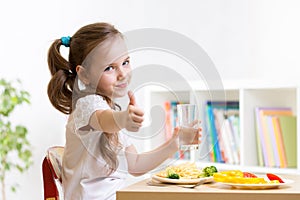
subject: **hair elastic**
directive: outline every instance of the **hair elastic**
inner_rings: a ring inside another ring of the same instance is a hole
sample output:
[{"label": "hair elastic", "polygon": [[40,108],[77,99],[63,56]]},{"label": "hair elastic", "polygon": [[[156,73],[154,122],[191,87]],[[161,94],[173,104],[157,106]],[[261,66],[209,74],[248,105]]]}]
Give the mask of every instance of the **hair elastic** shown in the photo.
[{"label": "hair elastic", "polygon": [[70,45],[70,43],[71,37],[69,36],[65,37],[61,37],[61,41],[62,45],[66,46],[64,47],[69,47]]}]

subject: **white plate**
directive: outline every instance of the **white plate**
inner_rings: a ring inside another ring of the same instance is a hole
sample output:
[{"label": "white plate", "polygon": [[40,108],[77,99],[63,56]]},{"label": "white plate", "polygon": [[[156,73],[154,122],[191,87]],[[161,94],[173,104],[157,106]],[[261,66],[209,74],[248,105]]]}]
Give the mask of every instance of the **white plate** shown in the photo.
[{"label": "white plate", "polygon": [[195,184],[203,180],[205,184],[206,183],[211,182],[213,181],[213,177],[212,176],[210,177],[201,178],[193,179],[182,179],[184,178],[176,179],[164,178],[156,175],[152,175],[152,179],[163,183],[167,183],[180,184]]},{"label": "white plate", "polygon": [[277,183],[261,184],[244,184],[232,183],[218,182],[221,184],[228,185],[238,189],[268,189],[279,188],[281,186],[285,186],[294,183],[294,181],[289,179],[281,179],[285,182],[283,183]]}]

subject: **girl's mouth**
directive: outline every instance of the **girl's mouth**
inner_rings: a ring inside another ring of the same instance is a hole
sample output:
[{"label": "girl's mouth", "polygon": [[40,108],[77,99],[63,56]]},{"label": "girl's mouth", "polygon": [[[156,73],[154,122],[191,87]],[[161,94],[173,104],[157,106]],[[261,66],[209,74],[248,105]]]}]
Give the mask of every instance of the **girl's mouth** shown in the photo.
[{"label": "girl's mouth", "polygon": [[128,84],[127,83],[127,82],[123,83],[120,83],[115,86],[118,88],[126,88]]}]

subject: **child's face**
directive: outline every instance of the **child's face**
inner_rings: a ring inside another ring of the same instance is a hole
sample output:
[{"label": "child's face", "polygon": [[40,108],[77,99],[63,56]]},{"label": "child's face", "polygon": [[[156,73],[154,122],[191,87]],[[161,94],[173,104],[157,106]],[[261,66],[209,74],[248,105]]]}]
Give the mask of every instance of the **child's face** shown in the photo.
[{"label": "child's face", "polygon": [[96,49],[94,56],[92,60],[92,68],[90,71],[91,80],[95,86],[97,82],[97,91],[101,94],[107,96],[111,98],[115,98],[122,97],[127,94],[128,85],[130,81],[131,75],[131,68],[128,54],[126,45],[124,41],[120,36],[116,36],[116,37],[109,39]]}]

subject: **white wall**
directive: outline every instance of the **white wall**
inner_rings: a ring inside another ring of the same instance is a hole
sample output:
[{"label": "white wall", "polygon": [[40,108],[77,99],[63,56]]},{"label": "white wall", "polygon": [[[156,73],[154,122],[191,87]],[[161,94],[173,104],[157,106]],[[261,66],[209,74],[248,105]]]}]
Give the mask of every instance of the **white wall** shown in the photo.
[{"label": "white wall", "polygon": [[195,41],[205,50],[212,59],[223,79],[260,79],[297,81],[300,70],[299,64],[300,32],[299,22],[300,16],[300,1],[294,0],[192,0],[188,1],[178,0],[91,0],[83,1],[69,0],[61,1],[57,0],[47,1],[29,0],[25,1],[8,1],[0,3],[0,18],[1,22],[0,43],[0,53],[1,59],[0,76],[10,79],[19,78],[23,81],[25,87],[32,95],[31,104],[18,109],[14,116],[16,122],[27,126],[29,130],[29,135],[33,148],[35,164],[29,171],[22,175],[15,173],[10,174],[9,183],[17,181],[20,186],[16,194],[9,192],[8,199],[42,199],[42,188],[41,163],[46,150],[50,146],[64,144],[64,127],[66,120],[66,116],[62,115],[51,106],[47,97],[46,88],[50,77],[47,64],[47,50],[53,40],[62,36],[72,35],[80,27],[88,23],[99,21],[110,22],[123,32],[135,29],[149,27],[170,29],[183,34]]}]

